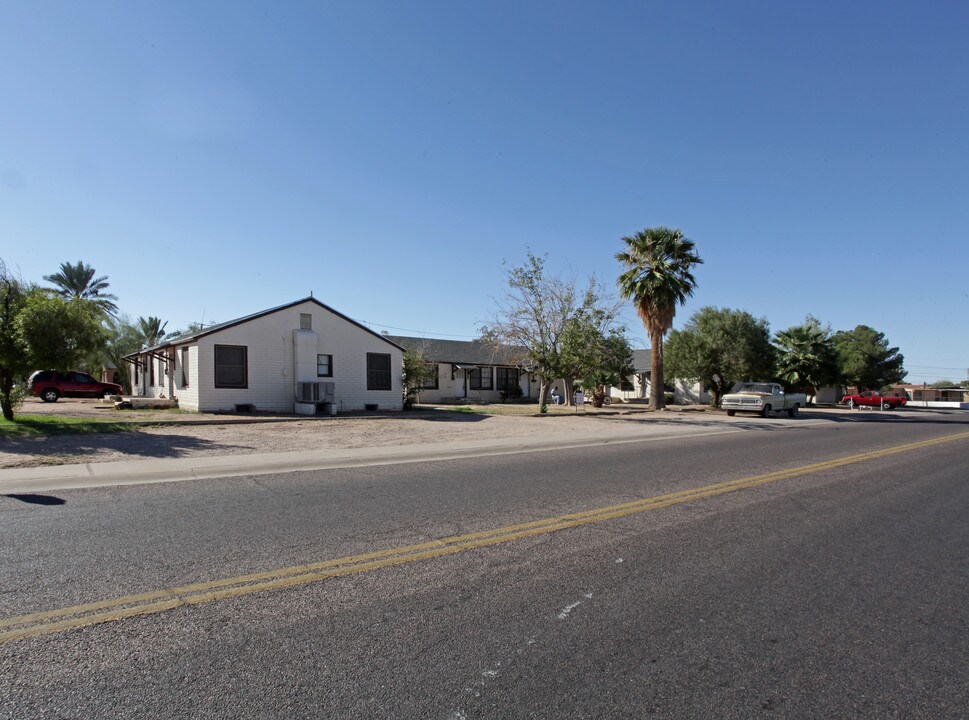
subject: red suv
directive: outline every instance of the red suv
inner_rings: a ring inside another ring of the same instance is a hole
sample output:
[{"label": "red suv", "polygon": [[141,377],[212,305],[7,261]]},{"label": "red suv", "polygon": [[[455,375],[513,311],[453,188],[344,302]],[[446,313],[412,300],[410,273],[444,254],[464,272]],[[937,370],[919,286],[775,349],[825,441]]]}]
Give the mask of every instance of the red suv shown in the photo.
[{"label": "red suv", "polygon": [[45,402],[56,402],[59,397],[98,397],[114,395],[120,395],[123,389],[117,384],[100,382],[89,375],[81,372],[60,372],[53,370],[35,372],[28,378],[28,390],[31,395],[39,397]]}]

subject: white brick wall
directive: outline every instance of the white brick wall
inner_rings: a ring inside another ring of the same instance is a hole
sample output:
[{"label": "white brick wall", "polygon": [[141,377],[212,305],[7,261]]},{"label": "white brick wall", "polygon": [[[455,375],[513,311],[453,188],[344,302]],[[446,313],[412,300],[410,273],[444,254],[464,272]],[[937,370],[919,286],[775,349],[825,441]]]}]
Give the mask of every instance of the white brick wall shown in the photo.
[{"label": "white brick wall", "polygon": [[[176,348],[175,396],[178,400],[180,408],[197,411],[199,407],[198,362],[198,345],[183,345]],[[183,374],[183,348],[188,348],[188,360],[187,365],[184,369],[184,375],[188,382],[188,388],[181,385]]]}]

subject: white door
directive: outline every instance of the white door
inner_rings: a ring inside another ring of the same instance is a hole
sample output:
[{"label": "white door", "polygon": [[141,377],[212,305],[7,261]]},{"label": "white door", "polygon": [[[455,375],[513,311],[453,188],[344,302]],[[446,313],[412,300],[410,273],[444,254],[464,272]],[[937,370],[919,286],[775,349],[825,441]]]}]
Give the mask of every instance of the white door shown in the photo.
[{"label": "white door", "polygon": [[462,369],[457,371],[455,374],[455,398],[466,398],[467,371]]}]

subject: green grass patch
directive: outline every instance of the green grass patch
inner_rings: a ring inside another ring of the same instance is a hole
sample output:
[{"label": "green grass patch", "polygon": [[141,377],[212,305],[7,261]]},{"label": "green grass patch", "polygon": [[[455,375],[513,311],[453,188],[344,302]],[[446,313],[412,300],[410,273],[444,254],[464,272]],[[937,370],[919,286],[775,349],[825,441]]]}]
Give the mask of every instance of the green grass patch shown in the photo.
[{"label": "green grass patch", "polygon": [[23,438],[98,433],[134,432],[138,429],[131,424],[124,422],[89,420],[78,418],[66,418],[37,415],[23,415],[15,417],[12,422],[0,418],[0,438]]}]

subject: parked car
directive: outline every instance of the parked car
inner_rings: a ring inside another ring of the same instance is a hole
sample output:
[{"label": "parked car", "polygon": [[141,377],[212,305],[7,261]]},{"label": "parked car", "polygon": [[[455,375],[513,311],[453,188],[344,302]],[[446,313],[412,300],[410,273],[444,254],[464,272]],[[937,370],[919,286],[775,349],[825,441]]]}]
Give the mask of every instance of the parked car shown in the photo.
[{"label": "parked car", "polygon": [[846,404],[852,406],[862,406],[879,407],[884,410],[889,410],[896,409],[903,406],[907,403],[907,399],[899,397],[883,396],[876,392],[872,391],[866,391],[861,393],[853,395],[845,395],[842,400],[842,404]]},{"label": "parked car", "polygon": [[119,384],[102,382],[85,373],[73,371],[61,372],[53,370],[35,371],[28,379],[28,390],[30,395],[39,397],[45,402],[55,402],[61,397],[102,397],[121,394],[122,388]]},{"label": "parked car", "polygon": [[777,383],[755,382],[744,382],[735,387],[731,393],[724,395],[720,406],[726,410],[727,416],[734,416],[738,411],[745,412],[754,412],[766,418],[772,413],[785,411],[791,417],[795,417],[798,413],[799,409],[806,404],[806,395],[801,393],[785,393],[783,387]]}]

